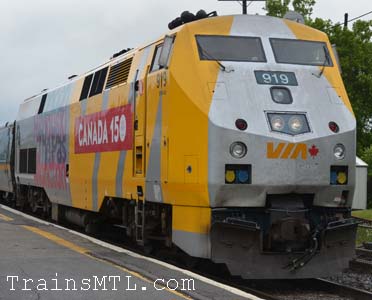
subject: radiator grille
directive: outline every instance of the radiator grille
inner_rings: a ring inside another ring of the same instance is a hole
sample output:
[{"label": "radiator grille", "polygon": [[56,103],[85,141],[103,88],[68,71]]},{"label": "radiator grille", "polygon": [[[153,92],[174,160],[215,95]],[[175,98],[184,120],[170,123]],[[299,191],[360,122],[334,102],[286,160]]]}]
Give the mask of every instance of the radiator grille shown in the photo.
[{"label": "radiator grille", "polygon": [[127,82],[132,62],[133,58],[130,58],[111,67],[108,80],[106,85],[106,89],[108,89],[120,84],[125,83]]}]

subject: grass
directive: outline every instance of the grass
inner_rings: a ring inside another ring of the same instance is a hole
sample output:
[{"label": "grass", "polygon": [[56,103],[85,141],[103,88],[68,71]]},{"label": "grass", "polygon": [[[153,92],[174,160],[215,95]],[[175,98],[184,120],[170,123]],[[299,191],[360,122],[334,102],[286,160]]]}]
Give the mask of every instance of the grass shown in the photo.
[{"label": "grass", "polygon": [[359,227],[357,233],[356,245],[358,246],[362,244],[364,242],[372,242],[372,230],[370,229]]},{"label": "grass", "polygon": [[[372,242],[372,229],[370,229],[359,227],[357,233],[357,238],[356,243],[357,245],[361,245],[364,242]],[[356,211],[352,212],[352,216],[370,220],[372,221],[372,211],[371,209],[369,210],[364,210]]]},{"label": "grass", "polygon": [[352,212],[352,216],[361,218],[371,220],[372,222],[372,209],[368,209],[370,210],[364,210],[356,211]]}]

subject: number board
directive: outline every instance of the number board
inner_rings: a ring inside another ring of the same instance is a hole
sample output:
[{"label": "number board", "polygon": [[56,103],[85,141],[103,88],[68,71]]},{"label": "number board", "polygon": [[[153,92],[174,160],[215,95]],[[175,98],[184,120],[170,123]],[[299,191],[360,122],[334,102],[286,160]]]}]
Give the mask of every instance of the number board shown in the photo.
[{"label": "number board", "polygon": [[291,72],[269,71],[254,71],[257,83],[259,84],[276,85],[277,85],[299,86],[296,78],[295,73]]}]

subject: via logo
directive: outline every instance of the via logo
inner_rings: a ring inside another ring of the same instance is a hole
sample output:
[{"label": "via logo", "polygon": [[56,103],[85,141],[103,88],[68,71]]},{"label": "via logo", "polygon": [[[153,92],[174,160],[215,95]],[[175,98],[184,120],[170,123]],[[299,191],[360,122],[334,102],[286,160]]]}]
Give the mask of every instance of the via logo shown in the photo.
[{"label": "via logo", "polygon": [[278,143],[274,144],[272,141],[267,144],[267,159],[296,159],[300,158],[307,161],[309,154],[313,158],[317,157],[319,153],[319,150],[315,144],[310,147],[303,143]]}]

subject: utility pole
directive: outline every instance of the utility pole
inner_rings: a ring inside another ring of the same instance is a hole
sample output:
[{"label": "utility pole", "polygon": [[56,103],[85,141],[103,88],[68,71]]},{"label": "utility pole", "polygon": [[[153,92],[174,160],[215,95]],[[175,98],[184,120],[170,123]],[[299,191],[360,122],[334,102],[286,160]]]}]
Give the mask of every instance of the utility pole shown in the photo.
[{"label": "utility pole", "polygon": [[243,0],[242,2],[244,2],[242,4],[243,14],[247,14],[247,0]]},{"label": "utility pole", "polygon": [[349,18],[348,13],[345,13],[344,18],[344,29],[347,29],[348,27],[348,16]]},{"label": "utility pole", "polygon": [[[245,16],[247,14],[248,2],[262,1],[266,2],[266,0],[241,0],[238,2],[242,1],[242,12]],[[236,2],[236,0],[217,0],[220,1],[231,1]]]}]

